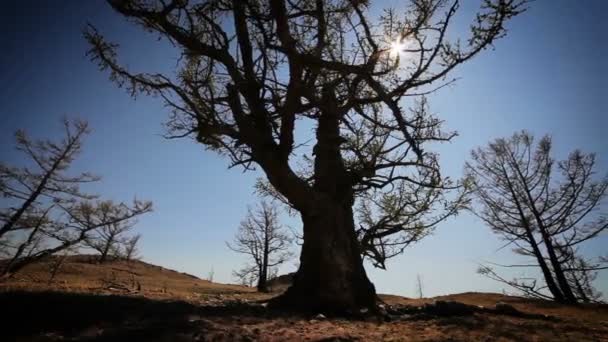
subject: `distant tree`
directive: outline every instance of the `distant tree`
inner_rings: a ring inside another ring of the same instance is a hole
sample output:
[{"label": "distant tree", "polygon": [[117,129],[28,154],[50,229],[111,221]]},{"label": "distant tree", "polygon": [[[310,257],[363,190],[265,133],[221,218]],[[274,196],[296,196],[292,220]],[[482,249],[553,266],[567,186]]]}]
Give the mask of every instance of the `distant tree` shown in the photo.
[{"label": "distant tree", "polygon": [[238,280],[240,284],[245,286],[252,287],[253,287],[256,281],[256,273],[255,268],[246,266],[238,270],[234,270],[232,273],[234,277]]},{"label": "distant tree", "polygon": [[256,209],[249,208],[246,218],[242,221],[232,244],[227,243],[229,248],[239,253],[246,254],[250,257],[252,263],[244,266],[241,270],[234,272],[234,275],[243,282],[253,279],[257,280],[257,289],[261,292],[268,292],[267,282],[270,278],[274,269],[288,260],[292,255],[289,250],[292,240],[291,236],[287,233],[279,221],[277,209],[272,204],[263,201]]},{"label": "distant tree", "polygon": [[131,207],[123,203],[116,204],[106,201],[95,200],[97,196],[84,193],[80,189],[81,184],[99,181],[100,178],[89,173],[72,176],[66,174],[82,148],[82,140],[89,131],[87,122],[63,120],[64,136],[62,140],[32,140],[20,129],[16,134],[16,142],[17,150],[22,152],[31,164],[24,167],[11,166],[0,162],[0,191],[2,195],[0,213],[0,253],[9,258],[2,263],[0,275],[5,276],[15,273],[29,263],[40,260],[56,253],[76,247],[104,226],[121,222],[150,211],[152,207],[151,202],[134,201]]},{"label": "distant tree", "polygon": [[416,281],[418,298],[422,299],[424,297],[423,294],[423,286],[422,279],[420,275],[421,274],[417,274]]},{"label": "distant tree", "polygon": [[51,259],[48,266],[49,268],[49,278],[47,281],[47,285],[51,285],[57,275],[64,264],[66,260],[69,255],[70,250],[66,249],[61,253],[50,258]]},{"label": "distant tree", "polygon": [[485,148],[479,148],[472,152],[472,161],[466,164],[466,173],[472,180],[479,207],[473,207],[476,214],[496,233],[500,235],[510,244],[514,245],[517,253],[534,258],[535,263],[531,265],[508,265],[512,267],[538,267],[542,271],[546,286],[539,286],[535,279],[506,280],[488,266],[482,266],[480,272],[492,278],[507,283],[531,296],[546,297],[541,291],[546,288],[555,300],[570,303],[595,300],[600,296],[593,288],[591,282],[595,277],[594,272],[608,267],[605,259],[587,260],[578,251],[579,245],[596,237],[608,228],[608,219],[605,213],[597,212],[605,196],[608,185],[608,175],[598,180],[593,180],[595,160],[595,154],[586,154],[578,150],[571,153],[566,160],[555,163],[551,156],[551,137],[545,136],[535,145],[533,135],[523,131],[507,139],[497,139]]},{"label": "distant tree", "polygon": [[[469,60],[504,35],[506,22],[524,10],[525,0],[484,0],[466,40],[449,40],[453,35],[448,29],[459,6],[458,1],[434,0],[411,0],[398,12],[389,8],[375,21],[370,14],[368,1],[342,0],[312,1],[219,1],[157,1],[109,0],[112,8],[133,22],[169,41],[180,53],[176,72],[169,74],[131,72],[117,61],[116,45],[108,42],[91,25],[84,34],[91,47],[89,54],[101,69],[110,71],[112,80],[135,96],[142,93],[161,97],[172,112],[167,127],[169,137],[193,137],[208,148],[230,158],[233,166],[243,166],[247,171],[258,165],[267,178],[265,189],[283,198],[302,217],[304,236],[298,273],[290,289],[272,303],[305,310],[356,311],[362,308],[376,309],[376,292],[363,267],[362,254],[379,267],[385,267],[385,260],[429,234],[436,225],[462,208],[465,194],[448,191],[461,188],[440,173],[438,155],[428,149],[436,142],[449,141],[456,133],[441,130],[442,121],[430,112],[424,95],[453,82],[445,77],[457,66]],[[360,208],[358,216],[354,215],[353,206]],[[312,137],[306,134],[311,128],[315,131]]]},{"label": "distant tree", "polygon": [[[128,234],[134,227],[137,222],[133,219],[112,223],[95,230],[85,242],[88,247],[92,248],[100,253],[99,263],[105,263],[110,257],[116,259],[123,257],[129,260],[124,253],[129,249],[136,246],[129,244],[138,241],[132,241]],[[124,211],[128,209],[120,206],[113,205],[110,203],[109,209],[115,211],[112,215],[122,215],[121,211]],[[131,250],[132,254],[135,251]]]},{"label": "distant tree", "polygon": [[252,287],[258,279],[258,270],[256,265],[250,264],[246,264],[241,268],[232,272],[233,277],[237,279],[241,285]]},{"label": "distant tree", "polygon": [[138,247],[140,238],[141,238],[141,234],[137,234],[133,236],[132,236],[125,241],[124,246],[124,258],[128,261],[136,260],[140,258],[139,255],[139,251]]},{"label": "distant tree", "polygon": [[209,271],[207,275],[206,280],[210,282],[213,282],[214,278],[214,274],[215,274],[213,266],[210,271]]}]

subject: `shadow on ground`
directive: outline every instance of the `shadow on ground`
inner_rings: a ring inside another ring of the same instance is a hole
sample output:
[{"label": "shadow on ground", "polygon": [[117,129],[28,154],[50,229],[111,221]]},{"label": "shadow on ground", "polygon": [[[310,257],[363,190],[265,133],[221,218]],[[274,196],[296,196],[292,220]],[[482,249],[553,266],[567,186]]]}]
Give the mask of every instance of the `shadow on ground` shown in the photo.
[{"label": "shadow on ground", "polygon": [[[28,291],[10,290],[0,292],[0,307],[5,315],[0,321],[0,341],[305,341],[469,341],[603,341],[608,334],[608,322],[605,315],[605,306],[581,307],[549,306],[561,317],[547,316],[534,303],[522,302],[520,306],[531,310],[519,311],[506,304],[496,305],[496,296],[476,295],[478,305],[473,299],[470,304],[441,300],[416,306],[404,304],[391,306],[384,318],[391,318],[387,321],[325,317],[321,315],[302,315],[270,310],[259,304],[244,301],[224,300],[217,305],[153,299],[143,297],[48,291]],[[486,301],[495,305],[484,307]],[[467,296],[454,295],[463,299]]]},{"label": "shadow on ground", "polygon": [[134,341],[147,340],[162,341],[199,340],[203,341],[212,340],[224,341],[233,340],[248,341],[255,340],[255,334],[245,331],[226,330],[203,318],[212,317],[216,320],[236,316],[243,317],[272,318],[274,314],[261,306],[237,303],[223,306],[198,306],[184,302],[172,301],[160,301],[139,297],[132,297],[113,295],[97,295],[70,293],[14,291],[0,293],[0,306],[6,314],[1,321],[2,336],[11,340],[37,340],[42,341],[65,340],[81,340],[110,341],[125,340]]}]

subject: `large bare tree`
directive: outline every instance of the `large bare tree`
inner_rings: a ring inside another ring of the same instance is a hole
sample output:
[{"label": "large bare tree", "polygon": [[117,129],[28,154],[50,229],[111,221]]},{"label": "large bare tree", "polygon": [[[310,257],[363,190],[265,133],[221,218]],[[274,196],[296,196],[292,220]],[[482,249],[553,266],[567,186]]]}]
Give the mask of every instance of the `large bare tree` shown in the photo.
[{"label": "large bare tree", "polygon": [[97,230],[108,225],[117,224],[150,211],[152,207],[152,203],[135,200],[132,205],[96,200],[97,196],[82,192],[79,185],[99,181],[99,177],[86,173],[75,175],[69,175],[69,169],[82,148],[82,140],[90,132],[86,122],[63,120],[64,136],[61,140],[33,140],[20,130],[16,134],[16,147],[26,158],[24,167],[11,166],[0,162],[0,191],[2,195],[0,211],[0,250],[4,256],[9,258],[2,263],[0,275],[5,276],[13,274],[28,264],[40,260],[56,253],[76,247],[91,236]]},{"label": "large bare tree", "polygon": [[[171,137],[191,137],[246,169],[260,167],[267,179],[268,187],[300,214],[303,222],[303,242],[299,269],[290,290],[273,302],[307,310],[356,311],[362,308],[375,308],[376,293],[363,268],[362,255],[369,257],[377,266],[384,267],[386,259],[427,234],[436,224],[461,209],[463,200],[462,193],[447,193],[460,185],[440,175],[438,155],[427,148],[430,143],[450,140],[455,134],[441,130],[441,121],[430,112],[423,96],[451,82],[447,76],[455,67],[469,60],[505,34],[505,23],[524,9],[524,0],[485,0],[466,40],[448,40],[448,29],[459,5],[457,1],[433,0],[413,0],[399,10],[386,9],[379,18],[370,18],[368,1],[350,0],[257,0],[159,1],[109,0],[111,7],[134,23],[170,41],[182,54],[174,74],[134,72],[122,66],[117,59],[117,45],[109,42],[91,25],[84,34],[90,45],[89,55],[104,70],[109,70],[111,79],[134,95],[142,93],[161,97],[171,110],[167,128]],[[353,206],[361,206],[360,217],[353,214]]]},{"label": "large bare tree", "polygon": [[551,156],[551,138],[545,135],[535,144],[533,136],[524,131],[505,139],[497,139],[484,148],[479,148],[472,152],[472,161],[466,165],[466,172],[472,179],[479,206],[473,206],[475,213],[495,232],[500,235],[521,254],[532,257],[536,263],[529,265],[509,265],[513,267],[532,267],[539,268],[544,278],[544,286],[537,284],[536,280],[505,280],[489,266],[482,266],[481,272],[497,280],[505,282],[533,296],[547,298],[543,290],[547,289],[551,297],[558,301],[570,303],[595,300],[600,296],[593,288],[591,283],[595,276],[594,272],[608,267],[605,259],[589,260],[584,258],[578,250],[581,244],[595,238],[608,228],[608,218],[605,212],[599,211],[608,187],[608,174],[594,181],[596,155],[574,150],[567,159],[556,163]]},{"label": "large bare tree", "polygon": [[279,222],[278,212],[277,208],[268,202],[262,201],[260,205],[255,209],[249,208],[247,215],[244,220],[240,223],[238,231],[232,244],[228,243],[228,247],[234,251],[248,255],[253,263],[247,264],[241,269],[234,273],[242,282],[246,282],[252,279],[257,280],[257,289],[261,292],[268,292],[267,282],[277,267],[289,260],[292,255],[290,250],[292,239],[283,226]]}]

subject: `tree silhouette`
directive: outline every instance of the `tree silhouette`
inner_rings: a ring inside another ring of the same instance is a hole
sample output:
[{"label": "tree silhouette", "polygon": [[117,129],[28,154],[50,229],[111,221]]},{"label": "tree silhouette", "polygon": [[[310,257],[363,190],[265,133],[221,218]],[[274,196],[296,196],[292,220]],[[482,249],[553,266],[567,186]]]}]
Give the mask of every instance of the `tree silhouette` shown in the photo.
[{"label": "tree silhouette", "polygon": [[136,234],[127,239],[124,243],[124,249],[123,253],[122,253],[125,259],[125,260],[129,261],[136,260],[140,258],[138,244],[139,246],[139,241],[141,238],[141,234]]},{"label": "tree silhouette", "polygon": [[291,243],[291,237],[287,234],[278,219],[278,213],[276,207],[267,202],[263,202],[254,210],[249,208],[246,218],[241,222],[237,233],[232,244],[228,243],[230,249],[239,253],[246,254],[252,259],[253,263],[247,265],[233,274],[240,279],[242,283],[246,283],[252,280],[257,280],[257,289],[261,292],[268,292],[267,282],[270,278],[276,268],[288,260],[292,256],[289,250]]},{"label": "tree silhouette", "polygon": [[[571,303],[595,300],[601,296],[591,287],[595,271],[608,268],[608,264],[601,257],[594,261],[585,259],[577,252],[581,244],[596,237],[608,228],[608,218],[605,213],[596,213],[608,189],[608,175],[597,181],[593,180],[595,160],[595,154],[586,154],[578,150],[571,153],[566,160],[555,163],[551,156],[551,138],[545,135],[535,146],[533,135],[523,131],[507,139],[497,139],[485,148],[480,148],[472,152],[472,161],[466,165],[466,171],[472,180],[480,207],[473,211],[495,232],[516,247],[516,252],[534,258],[535,265],[511,265],[511,267],[539,267],[544,277],[546,287],[538,285],[535,279],[507,281],[488,266],[482,266],[480,272],[517,288],[532,296],[545,297],[541,290],[547,288],[554,300]],[[555,168],[560,173],[556,177]]]},{"label": "tree silhouette", "polygon": [[44,140],[33,140],[20,130],[16,134],[16,146],[31,162],[32,166],[18,167],[0,163],[0,194],[2,194],[2,208],[0,208],[0,251],[9,258],[1,265],[0,276],[7,276],[13,274],[30,263],[43,259],[56,253],[76,247],[104,226],[117,224],[152,210],[152,203],[135,200],[132,205],[96,200],[97,196],[85,193],[80,190],[81,184],[99,181],[99,177],[86,173],[74,176],[67,174],[71,165],[82,149],[82,140],[89,132],[87,122],[63,120],[64,136],[60,141]]},{"label": "tree silhouette", "polygon": [[[424,95],[454,81],[445,79],[448,73],[505,35],[504,23],[523,10],[525,1],[513,0],[484,1],[466,42],[448,40],[448,28],[458,8],[458,1],[430,0],[412,0],[402,14],[388,8],[376,23],[369,18],[367,1],[351,0],[320,1],[286,0],[252,1],[148,1],[110,0],[111,7],[130,20],[170,41],[181,53],[176,72],[171,75],[131,72],[117,61],[117,45],[106,41],[92,25],[84,31],[91,48],[89,54],[102,70],[109,70],[111,79],[134,95],[143,93],[160,97],[172,111],[167,124],[169,137],[193,137],[209,149],[229,157],[232,166],[242,166],[247,170],[260,167],[267,179],[266,190],[277,194],[302,216],[304,241],[297,275],[288,291],[272,303],[307,310],[341,311],[375,307],[376,293],[363,268],[362,254],[381,267],[385,267],[385,260],[426,235],[436,224],[459,210],[464,200],[462,191],[451,196],[447,190],[460,188],[458,184],[440,174],[437,154],[426,148],[430,143],[448,141],[456,134],[441,130],[441,121],[429,111]],[[352,211],[355,205],[361,209],[357,218]],[[305,133],[311,129],[315,132],[311,137]]]},{"label": "tree silhouette", "polygon": [[[139,238],[139,234],[131,238],[126,235],[134,228],[136,222],[134,219],[130,219],[112,223],[95,230],[85,241],[86,245],[100,253],[99,263],[103,263],[107,261],[109,257],[117,258],[124,257],[129,260],[133,257],[136,252],[136,245]],[[119,216],[123,216],[126,209],[109,202],[109,209],[113,211],[112,215]]]}]

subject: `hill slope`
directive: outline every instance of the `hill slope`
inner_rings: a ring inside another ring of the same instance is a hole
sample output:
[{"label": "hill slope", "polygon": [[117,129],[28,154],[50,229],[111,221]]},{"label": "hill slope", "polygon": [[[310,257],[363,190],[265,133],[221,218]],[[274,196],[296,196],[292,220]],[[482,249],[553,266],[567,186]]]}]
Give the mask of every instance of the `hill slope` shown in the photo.
[{"label": "hill slope", "polygon": [[96,263],[96,256],[86,255],[75,255],[65,259],[55,277],[51,281],[52,273],[52,265],[57,259],[50,259],[46,261],[30,265],[11,279],[0,284],[0,289],[23,290],[54,290],[66,292],[95,293],[111,293],[135,295],[140,295],[151,298],[166,298],[188,300],[195,300],[203,294],[234,294],[251,292],[255,290],[241,285],[220,284],[200,279],[195,276],[136,260],[132,261],[109,261],[102,264]]}]

